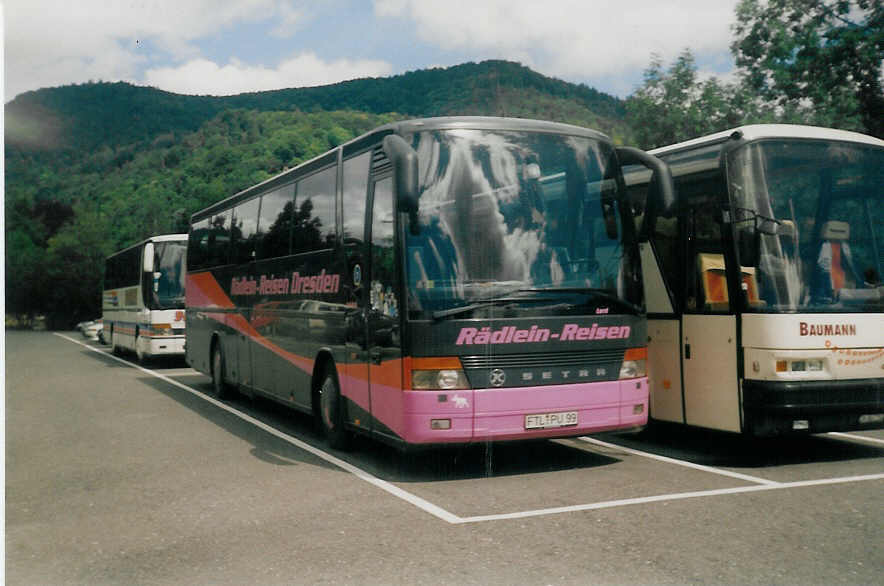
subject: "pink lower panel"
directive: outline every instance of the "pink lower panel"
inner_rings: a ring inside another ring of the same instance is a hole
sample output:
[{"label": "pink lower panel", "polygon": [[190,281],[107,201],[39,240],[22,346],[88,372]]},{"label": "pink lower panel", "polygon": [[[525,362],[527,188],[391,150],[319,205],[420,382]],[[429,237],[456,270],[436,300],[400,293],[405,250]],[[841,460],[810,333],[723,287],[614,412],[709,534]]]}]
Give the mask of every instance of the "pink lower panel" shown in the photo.
[{"label": "pink lower panel", "polygon": [[[403,391],[403,414],[401,436],[409,443],[459,443],[475,441],[524,439],[571,436],[645,425],[647,421],[648,395],[647,378],[631,380],[557,386],[474,390],[450,392]],[[571,411],[579,413],[577,426],[530,430],[525,430],[525,416],[529,414],[558,413]],[[430,425],[432,419],[448,419],[452,422],[450,430],[433,430]]]}]

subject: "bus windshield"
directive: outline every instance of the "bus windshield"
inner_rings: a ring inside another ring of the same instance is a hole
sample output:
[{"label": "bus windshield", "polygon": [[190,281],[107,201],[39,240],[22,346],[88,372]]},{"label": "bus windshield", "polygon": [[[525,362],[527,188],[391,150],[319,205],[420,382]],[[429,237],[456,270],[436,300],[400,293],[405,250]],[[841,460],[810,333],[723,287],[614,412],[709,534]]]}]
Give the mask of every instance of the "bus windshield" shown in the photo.
[{"label": "bus windshield", "polygon": [[186,276],[185,261],[187,245],[185,241],[155,242],[154,252],[155,258],[153,280],[153,295],[148,304],[149,309],[183,309],[185,305],[185,280]]},{"label": "bus windshield", "polygon": [[416,133],[413,143],[418,154],[421,189],[417,225],[406,231],[406,267],[410,316],[414,318],[439,317],[499,300],[530,303],[579,296],[585,312],[588,297],[596,304],[596,312],[636,312],[641,311],[642,296],[637,257],[630,246],[623,247],[625,228],[632,239],[632,226],[626,226],[621,217],[622,182],[611,146],[590,138],[542,133],[459,129]]},{"label": "bus windshield", "polygon": [[884,256],[884,207],[879,199],[884,181],[884,149],[867,145],[831,141],[778,139],[753,143],[732,152],[728,160],[728,176],[734,210],[738,251],[747,290],[746,275],[755,276],[748,297],[748,310],[755,311],[881,312],[884,308],[884,290],[881,279]]}]

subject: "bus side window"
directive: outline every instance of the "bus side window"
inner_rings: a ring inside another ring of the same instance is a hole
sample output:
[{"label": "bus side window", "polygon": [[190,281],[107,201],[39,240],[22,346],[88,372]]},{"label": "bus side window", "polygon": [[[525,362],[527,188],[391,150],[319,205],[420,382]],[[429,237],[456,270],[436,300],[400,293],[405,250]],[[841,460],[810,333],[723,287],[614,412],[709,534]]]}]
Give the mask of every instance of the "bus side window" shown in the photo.
[{"label": "bus side window", "polygon": [[290,253],[290,245],[294,188],[294,184],[289,184],[263,195],[261,199],[260,216],[258,224],[257,245],[256,256],[258,260],[286,256]]},{"label": "bus side window", "polygon": [[221,266],[229,263],[230,243],[230,228],[231,210],[228,209],[213,216],[210,222],[210,229],[208,241],[208,247],[207,262],[208,266]]},{"label": "bus side window", "polygon": [[233,263],[238,264],[247,263],[254,260],[260,199],[255,198],[237,206],[233,213],[233,223],[231,231],[232,249],[231,254]]},{"label": "bus side window", "polygon": [[[204,219],[193,224],[189,233],[188,252],[187,263],[189,270],[198,270],[206,267],[208,258],[209,223],[209,219]],[[120,275],[115,275],[118,280]]]},{"label": "bus side window", "polygon": [[333,247],[336,234],[336,221],[335,198],[337,167],[332,166],[301,179],[298,183],[295,199],[292,253],[294,254]]},{"label": "bus side window", "polygon": [[365,222],[368,182],[372,151],[368,151],[343,160],[342,187],[343,201],[342,208],[342,231],[344,248],[347,259],[348,272],[350,276],[345,287],[347,291],[347,302],[356,303],[362,290],[361,275],[364,263],[362,258],[365,229]]}]

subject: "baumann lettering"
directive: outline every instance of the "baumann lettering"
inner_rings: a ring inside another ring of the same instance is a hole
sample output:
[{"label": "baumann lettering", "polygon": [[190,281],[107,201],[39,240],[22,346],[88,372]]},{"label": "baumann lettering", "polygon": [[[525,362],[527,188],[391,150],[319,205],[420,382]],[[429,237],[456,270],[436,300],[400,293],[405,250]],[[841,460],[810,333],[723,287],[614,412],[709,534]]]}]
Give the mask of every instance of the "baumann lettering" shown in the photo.
[{"label": "baumann lettering", "polygon": [[553,332],[547,328],[542,328],[536,325],[521,329],[514,326],[507,326],[494,330],[487,326],[482,328],[464,327],[460,329],[455,345],[517,344],[547,342],[551,340],[566,341],[584,341],[610,339],[624,339],[629,338],[632,329],[627,325],[599,326],[596,322],[589,326],[582,326],[578,324],[565,324],[559,332]]},{"label": "baumann lettering", "polygon": [[856,325],[847,323],[843,324],[811,324],[804,322],[800,322],[799,327],[800,336],[856,336]]}]

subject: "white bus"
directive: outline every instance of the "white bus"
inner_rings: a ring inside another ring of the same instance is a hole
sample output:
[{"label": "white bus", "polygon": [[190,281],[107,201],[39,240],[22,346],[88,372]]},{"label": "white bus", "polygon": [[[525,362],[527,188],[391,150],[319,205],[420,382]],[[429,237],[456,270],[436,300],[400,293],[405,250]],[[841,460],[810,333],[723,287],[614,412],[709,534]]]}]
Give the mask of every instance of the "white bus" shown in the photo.
[{"label": "white bus", "polygon": [[650,175],[639,168],[625,174],[635,211],[640,215],[640,245],[649,325],[648,363],[651,419],[762,436],[884,427],[884,289],[881,278],[884,261],[884,141],[852,132],[793,125],[747,126],[650,151],[670,165],[675,180],[676,204],[671,213],[660,213],[646,196]]},{"label": "white bus", "polygon": [[152,237],[106,258],[103,298],[103,325],[106,339],[115,354],[125,350],[136,352],[139,362],[158,356],[185,355],[185,290],[187,234],[171,234]]}]

